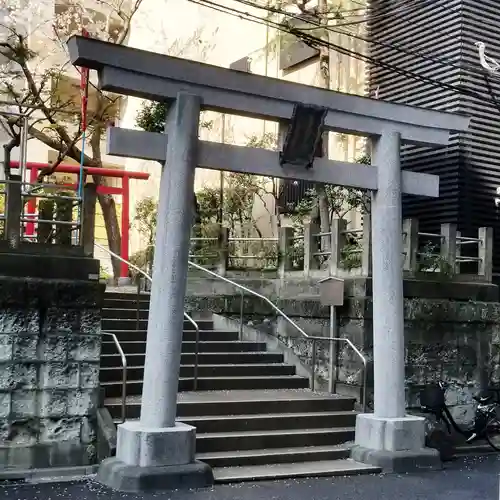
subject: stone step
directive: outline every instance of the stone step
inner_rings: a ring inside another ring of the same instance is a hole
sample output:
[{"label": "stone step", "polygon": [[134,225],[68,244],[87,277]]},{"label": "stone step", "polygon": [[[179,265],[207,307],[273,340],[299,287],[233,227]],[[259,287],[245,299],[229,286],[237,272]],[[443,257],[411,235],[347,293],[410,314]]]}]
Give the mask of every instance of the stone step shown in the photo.
[{"label": "stone step", "polygon": [[[118,289],[110,290],[108,289],[104,295],[105,300],[128,300],[132,299],[136,300],[137,296],[137,287],[135,284],[130,286],[134,287],[134,291],[132,292],[128,290],[124,291]],[[151,295],[149,292],[140,291],[140,299],[148,302]]]},{"label": "stone step", "polygon": [[214,478],[217,483],[231,483],[247,481],[270,480],[294,478],[317,477],[340,476],[367,474],[376,474],[381,472],[380,468],[369,466],[355,462],[349,459],[337,460],[310,462],[305,462],[252,466],[240,467],[218,468],[213,468]]},{"label": "stone step", "polygon": [[[118,307],[107,307],[105,302],[105,306],[101,310],[103,319],[119,319],[117,318],[126,319],[137,319],[137,304],[134,308]],[[149,312],[149,308],[142,305],[139,311],[139,319],[148,319]]]},{"label": "stone step", "polygon": [[[280,363],[270,364],[255,363],[249,364],[207,365],[198,365],[198,377],[225,377],[260,376],[295,375],[296,371],[294,366]],[[122,370],[116,367],[101,368],[99,377],[101,382],[122,381]],[[127,375],[130,380],[143,380],[144,366],[129,366],[127,369]],[[180,377],[193,377],[194,369],[194,365],[182,365],[180,368]]]},{"label": "stone step", "polygon": [[[263,376],[241,377],[199,377],[198,380],[197,390],[202,391],[225,390],[243,390],[266,389],[296,389],[307,388],[309,385],[309,379],[294,375],[289,376]],[[105,397],[120,397],[122,392],[122,382],[101,382],[100,386],[105,390]],[[143,380],[127,380],[127,395],[138,395],[142,393]],[[181,378],[179,381],[179,391],[192,391],[194,388],[194,382],[193,378]]]},{"label": "stone step", "polygon": [[[269,413],[293,413],[353,411],[356,399],[345,397],[333,396],[325,394],[313,393],[308,390],[245,390],[243,391],[222,391],[190,393],[181,393],[178,398],[177,411],[179,418],[185,417],[208,416],[241,415],[249,415]],[[140,397],[132,396],[127,398],[127,419],[137,419],[140,415]],[[118,396],[114,398],[109,398],[105,401],[105,405],[109,410],[113,418],[121,418],[121,401]]]},{"label": "stone step", "polygon": [[334,445],[332,446],[323,446],[267,449],[236,451],[223,452],[201,453],[197,454],[197,459],[208,464],[213,468],[228,467],[243,467],[276,464],[287,464],[291,463],[346,459],[350,457],[350,447],[345,445]]},{"label": "stone step", "polygon": [[201,416],[183,417],[182,421],[187,424],[194,426],[199,434],[226,432],[238,432],[314,428],[354,427],[357,413],[353,411],[348,412],[314,412],[292,413],[279,413],[275,414],[271,413],[248,415],[206,416]]},{"label": "stone step", "polygon": [[[106,292],[103,304],[103,307],[109,309],[118,309],[137,310],[137,298],[136,294],[124,294],[120,297],[116,297],[108,296],[108,292]],[[149,295],[146,299],[144,296],[141,296],[139,308],[145,310],[149,310]]]},{"label": "stone step", "polygon": [[[265,351],[267,346],[265,342],[233,341],[200,341],[198,344],[198,353],[215,352],[224,352],[228,353],[237,352],[261,352]],[[143,354],[146,350],[146,341],[121,341],[120,345],[125,354]],[[102,354],[111,354],[115,353],[117,349],[115,343],[107,340],[102,342]],[[196,349],[196,342],[188,341],[182,341],[182,353],[194,353]]]},{"label": "stone step", "polygon": [[[215,330],[200,330],[199,335],[200,340],[211,341],[235,341],[239,339],[239,331]],[[146,341],[147,335],[147,330],[105,330],[109,333],[115,334],[120,342],[125,341]],[[196,337],[196,330],[185,330],[183,333],[183,340],[188,341],[195,341]],[[109,338],[103,340],[110,342]]]},{"label": "stone step", "polygon": [[470,456],[480,456],[494,454],[498,454],[498,451],[494,450],[485,440],[479,440],[469,444],[462,444],[455,446],[454,457],[458,458]]},{"label": "stone step", "polygon": [[197,434],[196,439],[196,448],[198,453],[203,453],[227,451],[253,450],[271,448],[298,447],[333,445],[337,445],[354,440],[354,427],[339,428],[286,429],[253,431],[228,432]]},{"label": "stone step", "polygon": [[[103,318],[101,321],[101,326],[103,331],[128,330],[147,330],[147,319],[141,319],[138,323],[135,318],[133,319],[108,318]],[[213,320],[198,320],[196,322],[200,330],[213,330]],[[185,320],[183,326],[183,330],[193,330],[195,329],[189,321]]]},{"label": "stone step", "polygon": [[[284,359],[283,354],[263,351],[253,351],[249,352],[199,352],[198,359],[199,364],[207,365],[218,364],[251,364],[255,363],[260,364],[279,363],[283,363]],[[116,367],[121,370],[121,357],[115,350],[113,353],[101,355],[101,367]],[[127,354],[126,358],[128,366],[144,366],[145,354]],[[195,361],[195,353],[181,353],[181,365],[192,365]]]}]

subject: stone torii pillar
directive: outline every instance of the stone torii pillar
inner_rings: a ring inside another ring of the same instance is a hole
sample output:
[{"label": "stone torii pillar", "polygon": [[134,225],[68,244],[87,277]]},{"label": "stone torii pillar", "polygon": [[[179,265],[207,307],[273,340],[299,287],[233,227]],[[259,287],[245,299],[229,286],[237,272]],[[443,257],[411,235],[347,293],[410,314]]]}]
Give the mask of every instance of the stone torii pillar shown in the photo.
[{"label": "stone torii pillar", "polygon": [[[188,478],[189,487],[203,487],[213,482],[210,466],[195,460],[195,428],[176,421],[177,398],[181,357],[184,314],[184,306],[193,211],[194,179],[197,162],[200,97],[185,93],[179,93],[167,116],[164,139],[165,158],[161,176],[155,249],[148,326],[140,421],[125,421],[118,429],[116,458],[103,463],[98,475],[102,482],[114,488],[124,491],[141,491],[146,489],[182,487]],[[166,144],[167,136],[171,140]]]},{"label": "stone torii pillar", "polygon": [[[404,392],[404,354],[401,193],[438,197],[440,179],[436,176],[400,170],[400,143],[431,146],[448,144],[450,131],[462,131],[468,129],[469,119],[462,116],[379,101],[240,72],[107,43],[82,37],[73,37],[68,43],[71,60],[74,64],[98,70],[101,89],[166,102],[173,106],[164,134],[114,128],[108,131],[107,154],[153,160],[165,165],[162,175],[150,315],[149,319],[141,418],[138,423],[127,422],[118,427],[117,457],[103,462],[99,472],[100,482],[121,490],[141,490],[148,486],[163,488],[200,486],[210,481],[208,469],[194,460],[194,428],[174,423],[182,335],[183,305],[186,280],[194,168],[198,167],[267,176],[344,186],[372,191],[373,307],[375,413],[357,416],[356,443],[351,455],[357,460],[379,466],[387,470],[399,470],[410,464],[414,467],[436,467],[440,464],[437,451],[424,449],[424,419],[406,415]],[[282,154],[258,148],[242,147],[197,140],[197,127],[200,109],[291,123],[287,140],[299,135],[299,142],[307,140],[293,129],[297,116],[322,116],[321,129],[355,134],[370,137],[373,145],[372,166],[334,161],[324,158],[309,158],[305,163],[297,162],[288,141]]]},{"label": "stone torii pillar", "polygon": [[386,471],[405,472],[416,469],[434,469],[442,467],[437,450],[425,447],[425,418],[407,415],[405,400],[405,368],[403,272],[402,259],[403,252],[402,225],[400,148],[401,142],[400,132],[388,130],[372,140],[372,163],[385,166],[379,170],[378,190],[372,193],[371,215],[372,227],[372,267],[374,414],[359,414],[356,421],[355,445],[350,453],[354,460],[380,466]]}]

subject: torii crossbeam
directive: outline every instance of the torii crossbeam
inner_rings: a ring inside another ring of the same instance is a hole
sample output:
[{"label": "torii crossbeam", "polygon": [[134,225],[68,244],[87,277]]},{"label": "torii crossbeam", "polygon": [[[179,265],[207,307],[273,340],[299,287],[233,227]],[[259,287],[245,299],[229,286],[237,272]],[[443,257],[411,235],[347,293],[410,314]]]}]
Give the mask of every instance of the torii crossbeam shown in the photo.
[{"label": "torii crossbeam", "polygon": [[[400,143],[434,146],[448,144],[450,132],[465,131],[469,125],[469,117],[380,101],[331,91],[148,52],[81,37],[72,37],[67,44],[73,64],[98,70],[100,88],[104,90],[171,103],[164,135],[114,128],[108,132],[108,154],[154,160],[163,164],[159,206],[140,423],[127,422],[118,428],[117,457],[103,464],[99,476],[103,482],[117,489],[141,488],[143,478],[154,478],[161,487],[178,487],[180,479],[189,475],[193,480],[183,483],[192,487],[207,483],[206,469],[194,460],[194,428],[174,422],[181,350],[184,299],[186,286],[195,167],[199,167],[349,186],[372,191],[374,414],[358,415],[353,458],[377,465],[413,456],[413,463],[439,461],[437,454],[424,449],[424,419],[406,416],[404,386],[404,340],[401,217],[401,193],[435,197],[439,196],[439,177],[400,170]],[[279,153],[261,149],[232,146],[198,140],[199,114],[203,109],[284,122],[290,121],[297,105],[323,110],[323,129],[371,137],[372,144],[372,166],[316,158],[309,169],[281,163]]]}]

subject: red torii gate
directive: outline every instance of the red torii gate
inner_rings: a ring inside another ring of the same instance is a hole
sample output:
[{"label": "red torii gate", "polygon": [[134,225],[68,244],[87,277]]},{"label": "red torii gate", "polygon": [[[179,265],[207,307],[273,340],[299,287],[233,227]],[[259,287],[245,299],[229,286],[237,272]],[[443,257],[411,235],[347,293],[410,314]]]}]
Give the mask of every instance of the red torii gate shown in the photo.
[{"label": "red torii gate", "polygon": [[[122,195],[121,229],[121,248],[120,253],[122,258],[129,261],[129,236],[130,214],[130,188],[129,183],[130,179],[147,180],[151,177],[149,173],[108,168],[92,167],[84,167],[84,175],[97,175],[107,177],[119,178],[122,180],[121,187],[112,187],[100,185],[96,188],[98,193],[105,194]],[[48,163],[27,162],[26,167],[30,172],[29,179],[29,184],[36,184],[40,170],[45,169],[52,166]],[[78,176],[80,172],[80,165],[59,164],[54,171],[57,173],[67,173],[74,174]],[[36,211],[36,198],[28,200],[27,209],[27,216],[35,215]],[[34,235],[35,229],[35,222],[27,222],[26,231],[26,235]],[[128,265],[122,262],[120,269],[120,277],[128,277]],[[11,161],[11,168],[19,168],[19,162]],[[77,184],[64,184],[66,186],[76,190]]]}]

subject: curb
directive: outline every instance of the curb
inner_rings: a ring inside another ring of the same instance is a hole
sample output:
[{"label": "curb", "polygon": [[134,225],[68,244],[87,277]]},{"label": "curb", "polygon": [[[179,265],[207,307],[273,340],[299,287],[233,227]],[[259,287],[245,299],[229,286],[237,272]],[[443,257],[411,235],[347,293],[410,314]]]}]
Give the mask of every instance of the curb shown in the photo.
[{"label": "curb", "polygon": [[34,469],[13,469],[0,471],[0,485],[11,484],[26,484],[49,483],[69,482],[74,481],[80,481],[97,473],[98,465],[92,465],[90,466],[85,466],[58,468]]}]

